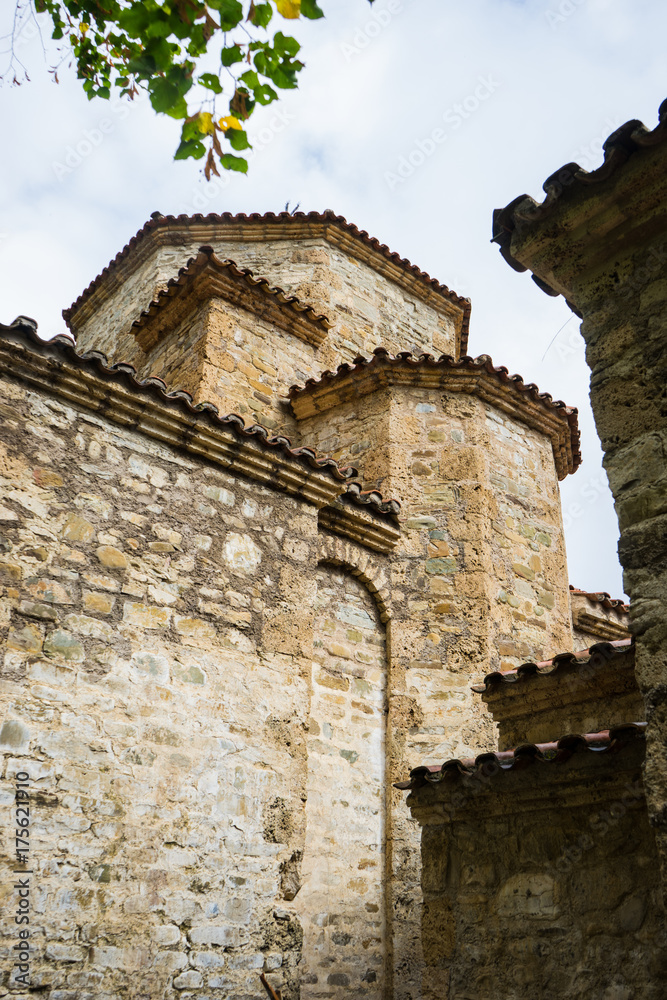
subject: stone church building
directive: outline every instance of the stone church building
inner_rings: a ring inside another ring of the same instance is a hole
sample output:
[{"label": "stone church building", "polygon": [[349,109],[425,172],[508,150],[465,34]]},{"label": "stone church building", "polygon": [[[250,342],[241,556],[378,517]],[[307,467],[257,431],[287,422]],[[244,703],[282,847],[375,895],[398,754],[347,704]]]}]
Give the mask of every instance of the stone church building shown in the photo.
[{"label": "stone church building", "polygon": [[[42,342],[25,316],[0,329],[1,627],[6,649],[0,685],[4,861],[30,880],[30,990],[12,965],[17,928],[4,922],[2,993],[60,1000],[248,1000],[262,995],[261,972],[285,1000],[353,997],[382,998],[659,1000],[664,997],[664,925],[656,890],[656,852],[641,781],[645,727],[625,604],[569,586],[558,483],[581,463],[576,411],[467,349],[470,303],[334,213],[152,217],[64,314],[73,336]],[[14,799],[21,781],[30,796],[30,851],[14,861]],[[3,882],[3,912],[16,912],[18,874]]]}]

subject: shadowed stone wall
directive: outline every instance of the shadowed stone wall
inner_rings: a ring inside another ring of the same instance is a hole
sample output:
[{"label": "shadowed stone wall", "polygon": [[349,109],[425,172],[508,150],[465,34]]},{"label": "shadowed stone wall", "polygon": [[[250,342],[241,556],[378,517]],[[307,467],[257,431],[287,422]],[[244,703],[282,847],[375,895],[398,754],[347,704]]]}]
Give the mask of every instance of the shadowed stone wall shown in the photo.
[{"label": "shadowed stone wall", "polygon": [[522,1000],[549,997],[559,1000],[593,996],[597,1000],[662,1000],[667,969],[665,948],[667,940],[655,876],[657,857],[653,831],[649,825],[641,778],[643,739],[613,755],[584,750],[562,764],[547,760],[506,774],[489,763],[476,778],[456,778],[416,789],[407,800],[423,828],[422,841],[424,907],[422,931],[425,965],[423,1000],[497,1000],[498,996]]}]

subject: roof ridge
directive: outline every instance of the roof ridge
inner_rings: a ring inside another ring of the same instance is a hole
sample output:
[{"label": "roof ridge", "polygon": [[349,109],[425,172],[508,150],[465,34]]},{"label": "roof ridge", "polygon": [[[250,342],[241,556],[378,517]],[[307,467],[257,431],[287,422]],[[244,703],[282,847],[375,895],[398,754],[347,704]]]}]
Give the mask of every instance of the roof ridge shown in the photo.
[{"label": "roof ridge", "polygon": [[600,753],[618,752],[633,741],[645,738],[647,722],[636,722],[616,725],[596,733],[567,734],[555,741],[544,743],[524,742],[507,751],[485,752],[472,758],[446,760],[442,765],[423,765],[410,770],[410,780],[395,783],[394,787],[401,790],[413,789],[428,783],[437,783],[450,778],[470,777],[487,779],[506,772],[517,770],[534,763],[566,763],[576,752],[585,751]]},{"label": "roof ridge", "polygon": [[230,258],[219,258],[212,246],[204,245],[199,248],[198,256],[189,259],[167,283],[133,323],[131,329],[141,329],[163,308],[190,285],[194,278],[210,267],[220,271],[227,271],[235,278],[241,279],[250,290],[257,290],[266,295],[272,297],[282,306],[286,306],[307,320],[327,330],[332,326],[326,315],[316,312],[313,307],[304,303],[296,296],[290,295],[279,286],[271,286],[267,278],[257,277],[251,269],[242,267]]},{"label": "roof ridge", "polygon": [[384,500],[381,493],[376,489],[363,491],[361,483],[356,482],[349,483],[344,492],[339,499],[343,502],[347,500],[361,506],[371,506],[379,513],[387,515],[397,516],[401,510],[401,502],[395,499]]},{"label": "roof ridge", "polygon": [[289,398],[294,398],[298,395],[351,373],[356,369],[367,368],[384,364],[391,366],[408,365],[414,367],[425,366],[436,367],[441,365],[453,369],[484,370],[507,383],[512,383],[519,391],[530,394],[532,398],[551,407],[563,410],[567,413],[579,413],[577,408],[568,406],[561,400],[554,400],[550,393],[541,392],[535,382],[525,383],[522,376],[518,374],[509,375],[509,369],[505,366],[494,366],[491,356],[487,354],[481,354],[475,357],[464,355],[457,359],[449,354],[434,355],[429,352],[414,354],[408,350],[400,351],[393,355],[384,347],[378,346],[372,352],[374,357],[369,359],[360,354],[351,362],[342,362],[335,371],[326,370],[318,378],[312,377],[307,379],[303,385],[294,385],[289,388]]},{"label": "roof ridge", "polygon": [[536,677],[553,676],[560,671],[570,668],[580,669],[586,666],[590,666],[596,669],[603,666],[616,656],[626,653],[633,648],[634,642],[631,638],[596,643],[587,649],[576,652],[566,652],[557,654],[550,660],[538,662],[526,662],[511,670],[505,671],[493,671],[486,675],[482,684],[472,685],[472,690],[477,693],[486,693],[492,690],[502,690],[502,685],[513,685]]},{"label": "roof ridge", "polygon": [[432,290],[463,309],[463,318],[461,332],[461,351],[466,351],[471,307],[470,299],[458,294],[394,251],[364,230],[329,209],[323,212],[272,213],[197,213],[191,216],[184,214],[165,216],[155,211],[149,219],[88,285],[68,308],[64,309],[62,315],[68,324],[73,315],[103,281],[118,265],[151,231],[171,225],[194,222],[231,223],[245,223],[300,222],[307,221],[334,224],[422,282]]}]

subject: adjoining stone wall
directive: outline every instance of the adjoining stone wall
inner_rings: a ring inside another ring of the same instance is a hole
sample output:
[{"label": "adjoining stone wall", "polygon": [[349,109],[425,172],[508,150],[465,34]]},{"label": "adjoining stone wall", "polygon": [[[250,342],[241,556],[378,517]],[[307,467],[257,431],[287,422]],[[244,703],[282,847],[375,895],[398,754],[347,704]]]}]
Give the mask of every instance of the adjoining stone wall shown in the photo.
[{"label": "adjoining stone wall", "polygon": [[[139,260],[120,286],[80,324],[74,324],[79,350],[99,349],[115,361],[132,359],[136,352],[135,339],[129,328],[157,294],[198,251],[203,242],[211,245],[220,259],[233,259],[240,267],[250,268],[257,277],[264,278],[326,315],[333,325],[328,337],[313,359],[312,367],[304,369],[305,376],[319,375],[324,369],[334,369],[344,361],[351,361],[360,353],[370,354],[376,346],[383,345],[392,351],[409,350],[456,354],[455,316],[458,310],[445,302],[437,309],[380,274],[373,268],[324,240],[272,239],[257,240],[216,237],[213,229],[206,239],[180,239],[178,246],[156,245],[150,255]],[[153,372],[172,384],[169,370]]]},{"label": "adjoining stone wall", "polygon": [[[30,773],[32,900],[31,923],[32,985],[74,998],[194,995],[203,989],[211,998],[255,996],[262,967],[288,1000],[298,997],[304,934],[296,902],[307,835],[317,840],[318,809],[307,812],[312,641],[319,553],[316,506],[230,475],[211,464],[11,379],[3,379],[0,436],[2,467],[1,637],[7,641],[0,695],[3,815],[1,848],[9,869],[13,863],[12,797],[15,776],[26,769]],[[357,734],[370,760],[338,758],[339,766],[363,777],[358,789],[351,778],[350,811],[378,827],[378,783],[381,779],[381,668],[353,659],[372,673],[375,694],[359,692],[359,719],[369,705],[373,722]],[[381,978],[381,864],[353,874],[368,890],[344,882],[337,891],[336,913],[355,912],[362,895],[364,927],[374,929],[365,967]],[[18,899],[7,879],[2,888],[2,912],[13,913]],[[364,644],[379,657],[382,631],[375,620]],[[14,943],[13,925],[4,924],[6,957]],[[357,591],[350,599],[367,611],[371,600]],[[341,956],[342,972],[332,960],[329,974],[349,974]],[[2,986],[6,987],[12,964],[4,963]]]},{"label": "adjoining stone wall", "polygon": [[307,829],[302,868],[303,887],[295,903],[304,931],[304,952],[300,970],[303,998],[362,996],[380,998],[385,995],[385,847],[386,657],[384,627],[368,590],[345,570],[322,565],[317,575],[317,596],[315,604],[312,696],[307,744],[308,766],[306,817]]},{"label": "adjoining stone wall", "polygon": [[482,696],[498,727],[499,749],[508,750],[526,742],[539,743],[551,742],[571,733],[597,733],[625,723],[643,722],[645,714],[644,702],[636,682],[634,647],[616,652],[600,646],[581,662],[555,665],[544,675],[523,677],[517,681],[493,680],[486,683]]},{"label": "adjoining stone wall", "polygon": [[657,831],[664,889],[667,894],[667,534],[667,424],[663,399],[667,382],[667,215],[663,209],[667,199],[665,105],[661,106],[661,123],[650,133],[636,122],[627,123],[605,143],[607,163],[591,183],[581,183],[568,167],[550,179],[554,185],[548,208],[535,205],[531,198],[511,205],[499,215],[499,236],[505,252],[555,292],[563,293],[583,317],[582,328],[591,374],[591,401],[620,527],[619,555],[624,569],[624,587],[630,598],[631,629],[637,641],[636,668],[639,685],[646,702],[648,723],[646,778],[649,813]]},{"label": "adjoining stone wall", "polygon": [[615,641],[630,638],[630,622],[627,607],[618,601],[609,600],[601,594],[599,598],[595,595],[575,591],[571,591],[573,634],[576,650],[583,650],[602,641]]},{"label": "adjoining stone wall", "polygon": [[655,877],[657,855],[641,782],[642,740],[613,754],[582,751],[563,764],[545,761],[520,770],[430,785],[414,790],[407,801],[423,827],[422,845],[424,905],[422,936],[426,966],[420,996],[425,1000],[495,1000],[499,997],[528,1000],[546,996],[559,1000],[590,996],[602,1000],[662,1000],[667,976],[667,939]]}]

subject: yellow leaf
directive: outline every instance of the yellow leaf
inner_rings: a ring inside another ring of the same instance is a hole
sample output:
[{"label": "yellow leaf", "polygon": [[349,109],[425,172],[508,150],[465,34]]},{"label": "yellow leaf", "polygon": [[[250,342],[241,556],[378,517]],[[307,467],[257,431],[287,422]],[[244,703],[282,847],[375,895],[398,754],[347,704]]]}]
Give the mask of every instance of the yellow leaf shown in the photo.
[{"label": "yellow leaf", "polygon": [[276,0],[276,5],[279,13],[286,19],[295,19],[300,17],[301,0]]},{"label": "yellow leaf", "polygon": [[213,134],[215,130],[212,113],[206,112],[200,112],[197,119],[200,132],[204,134]]},{"label": "yellow leaf", "polygon": [[222,130],[226,131],[230,128],[241,130],[244,128],[236,116],[231,115],[226,117],[222,117],[219,121],[219,125]]}]

